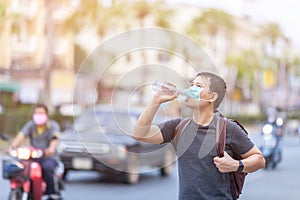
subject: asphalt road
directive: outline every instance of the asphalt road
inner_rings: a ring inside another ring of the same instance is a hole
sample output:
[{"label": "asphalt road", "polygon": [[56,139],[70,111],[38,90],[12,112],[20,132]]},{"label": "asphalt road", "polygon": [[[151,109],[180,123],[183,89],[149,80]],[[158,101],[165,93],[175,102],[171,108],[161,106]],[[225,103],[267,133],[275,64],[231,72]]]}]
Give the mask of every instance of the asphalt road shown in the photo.
[{"label": "asphalt road", "polygon": [[300,139],[295,136],[285,136],[283,139],[283,156],[282,161],[275,170],[262,170],[248,175],[245,184],[245,189],[240,199],[241,200],[292,200],[300,200]]},{"label": "asphalt road", "polygon": [[[108,199],[112,200],[116,199],[121,200],[154,200],[173,200],[177,199],[177,190],[178,182],[176,169],[175,167],[170,176],[165,178],[159,176],[159,173],[155,171],[143,174],[139,183],[135,185],[128,185],[119,183],[118,180],[112,180],[102,176],[94,172],[71,172],[68,175],[68,181],[65,183],[66,189],[63,193],[66,200],[82,200],[86,199],[90,200],[99,199]],[[240,200],[281,200],[285,199],[290,200],[300,200],[300,171],[300,146],[299,139],[294,136],[285,136],[283,143],[283,159],[282,161],[275,170],[260,170],[247,176],[242,196],[241,195]],[[9,191],[9,184],[7,180],[0,179],[0,200],[7,199]],[[257,133],[249,136],[257,143],[260,141]]]}]

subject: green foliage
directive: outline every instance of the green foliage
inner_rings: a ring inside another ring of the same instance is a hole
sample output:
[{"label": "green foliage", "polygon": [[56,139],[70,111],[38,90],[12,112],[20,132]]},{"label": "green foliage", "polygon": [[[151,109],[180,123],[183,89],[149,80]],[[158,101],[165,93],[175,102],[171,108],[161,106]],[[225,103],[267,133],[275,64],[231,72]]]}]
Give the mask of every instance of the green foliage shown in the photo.
[{"label": "green foliage", "polygon": [[73,14],[64,22],[64,31],[69,30],[71,30],[75,32],[76,33],[78,33],[81,28],[86,25],[94,22],[97,15],[98,4],[97,0],[87,0],[85,1],[80,1],[80,4]]},{"label": "green foliage", "polygon": [[291,59],[291,64],[290,69],[291,67],[290,71],[291,69],[291,74],[292,74],[299,77],[300,75],[300,57],[295,57],[295,59],[294,57],[292,61]]},{"label": "green foliage", "polygon": [[257,124],[261,123],[265,120],[265,116],[264,114],[252,115],[246,115],[238,114],[240,115],[225,116],[230,119],[235,119],[240,122],[240,123],[244,125],[245,124]]},{"label": "green foliage", "polygon": [[8,92],[6,92],[0,91],[0,104],[4,107],[12,107],[14,104],[13,100],[13,96],[12,93]]},{"label": "green foliage", "polygon": [[50,118],[58,122],[60,126],[61,130],[61,131],[70,126],[74,121],[74,117],[72,116],[64,116],[59,113],[60,112],[56,112],[50,116]]},{"label": "green foliage", "polygon": [[279,38],[285,38],[285,36],[284,36],[280,26],[276,23],[274,23],[272,22],[263,27],[261,31],[261,37],[268,41],[274,46],[275,46]]},{"label": "green foliage", "polygon": [[[0,134],[2,133],[6,133],[13,137],[18,133],[25,123],[31,120],[32,115],[33,111],[34,105],[30,104],[17,104],[11,107],[6,107],[4,108],[4,112],[0,117]],[[73,121],[73,116],[63,116],[57,112],[54,113],[54,114],[50,116],[50,119],[52,119],[56,121],[60,124],[61,129],[74,122]]]},{"label": "green foliage", "polygon": [[4,113],[0,116],[0,133],[2,132],[6,133],[10,135],[14,135],[18,133],[18,132],[27,121],[31,119],[31,117],[33,106],[30,104],[26,104],[8,103],[10,104],[5,104],[3,105],[4,109]]},{"label": "green foliage", "polygon": [[0,19],[5,17],[6,13],[6,4],[0,2]]},{"label": "green foliage", "polygon": [[254,72],[258,70],[262,70],[262,68],[261,64],[262,58],[253,50],[244,50],[238,55],[228,55],[225,62],[227,66],[233,66],[237,68],[238,72],[238,78],[242,78],[244,77],[244,73],[247,72],[248,76],[250,73],[250,77],[252,77]]},{"label": "green foliage", "polygon": [[197,27],[199,27],[200,32],[204,31],[211,35],[212,36],[216,36],[217,34],[220,30],[224,30],[225,32],[229,32],[234,30],[236,26],[234,22],[234,18],[229,14],[226,12],[216,9],[209,9],[205,11],[200,15],[200,16],[193,19],[192,24],[193,24]]},{"label": "green foliage", "polygon": [[87,52],[79,45],[75,44],[74,50],[75,48],[75,54],[74,56],[75,60],[74,64],[75,70],[77,73],[80,69],[80,68],[84,61],[87,56]]},{"label": "green foliage", "polygon": [[138,1],[134,4],[133,5],[134,10],[136,10],[136,15],[138,19],[143,20],[146,16],[150,14],[152,10],[152,8],[151,4],[146,1],[147,0],[141,0],[143,1]]}]

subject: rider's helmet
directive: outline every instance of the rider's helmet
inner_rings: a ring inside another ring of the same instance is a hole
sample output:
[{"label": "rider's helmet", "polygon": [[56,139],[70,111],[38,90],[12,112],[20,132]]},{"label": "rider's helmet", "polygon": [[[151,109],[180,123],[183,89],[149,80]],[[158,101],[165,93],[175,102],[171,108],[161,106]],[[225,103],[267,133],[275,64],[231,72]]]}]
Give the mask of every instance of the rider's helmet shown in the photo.
[{"label": "rider's helmet", "polygon": [[267,122],[271,124],[275,123],[276,121],[276,120],[278,113],[277,109],[273,107],[271,107],[266,110],[267,118]]}]

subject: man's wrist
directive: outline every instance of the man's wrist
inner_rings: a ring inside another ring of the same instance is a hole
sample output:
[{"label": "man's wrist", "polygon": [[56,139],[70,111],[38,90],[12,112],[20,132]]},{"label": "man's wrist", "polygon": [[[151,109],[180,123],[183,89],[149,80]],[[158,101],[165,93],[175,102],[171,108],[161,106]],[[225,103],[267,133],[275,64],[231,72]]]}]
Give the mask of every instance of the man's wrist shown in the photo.
[{"label": "man's wrist", "polygon": [[150,104],[154,105],[158,105],[158,107],[161,103],[158,99],[158,97],[157,99],[154,95],[152,99],[150,102]]},{"label": "man's wrist", "polygon": [[236,171],[238,172],[242,172],[244,168],[244,164],[243,164],[242,160],[238,160],[238,167]]},{"label": "man's wrist", "polygon": [[234,170],[232,171],[237,171],[239,167],[239,161],[237,160],[235,160]]}]

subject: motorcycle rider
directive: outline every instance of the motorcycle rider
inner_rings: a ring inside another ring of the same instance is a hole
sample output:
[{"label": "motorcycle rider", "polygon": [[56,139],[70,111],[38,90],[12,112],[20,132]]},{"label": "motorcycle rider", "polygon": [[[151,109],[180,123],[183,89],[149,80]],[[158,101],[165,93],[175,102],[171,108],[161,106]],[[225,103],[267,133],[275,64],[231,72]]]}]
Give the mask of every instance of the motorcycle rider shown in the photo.
[{"label": "motorcycle rider", "polygon": [[60,133],[60,129],[59,124],[55,121],[49,119],[48,110],[47,106],[41,104],[35,105],[34,111],[32,116],[32,120],[26,123],[11,144],[10,148],[16,148],[20,146],[24,141],[28,137],[30,141],[30,145],[36,148],[42,149],[44,153],[44,157],[36,160],[41,164],[43,176],[43,178],[46,183],[46,190],[44,194],[49,196],[48,200],[52,200],[60,198],[55,189],[54,177],[55,169],[57,165],[56,150]]},{"label": "motorcycle rider", "polygon": [[277,140],[281,140],[280,139],[283,135],[283,127],[284,121],[283,117],[280,116],[279,109],[277,108],[272,107],[268,108],[266,112],[267,114],[267,118],[265,123],[263,124],[269,124],[276,128],[275,136]]},{"label": "motorcycle rider", "polygon": [[282,155],[281,150],[281,145],[280,145],[284,130],[283,131],[284,123],[284,116],[280,111],[278,108],[271,107],[266,110],[267,118],[263,125],[261,135],[262,133],[262,143],[260,147],[260,149],[263,153],[264,157],[266,161],[266,165],[265,168],[267,169],[269,165],[270,167],[271,165],[274,170],[278,164],[281,160]]}]

